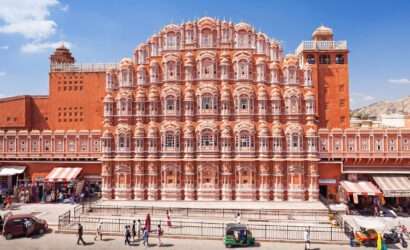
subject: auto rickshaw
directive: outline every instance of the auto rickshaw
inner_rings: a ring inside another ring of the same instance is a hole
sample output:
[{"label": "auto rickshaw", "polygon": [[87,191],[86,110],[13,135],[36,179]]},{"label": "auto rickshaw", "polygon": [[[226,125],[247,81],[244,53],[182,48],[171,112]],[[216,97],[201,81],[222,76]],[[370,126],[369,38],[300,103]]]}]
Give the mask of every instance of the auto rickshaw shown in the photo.
[{"label": "auto rickshaw", "polygon": [[227,248],[231,247],[240,246],[240,247],[247,246],[251,246],[255,245],[255,239],[256,238],[252,237],[252,233],[247,229],[246,225],[233,223],[230,223],[226,225],[226,229],[224,239],[224,243]]}]

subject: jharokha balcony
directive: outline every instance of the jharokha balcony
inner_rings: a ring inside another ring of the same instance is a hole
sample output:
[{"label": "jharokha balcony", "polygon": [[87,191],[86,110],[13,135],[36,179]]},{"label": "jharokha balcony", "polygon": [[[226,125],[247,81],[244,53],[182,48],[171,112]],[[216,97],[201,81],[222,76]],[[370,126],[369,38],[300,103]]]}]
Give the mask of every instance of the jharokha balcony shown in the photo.
[{"label": "jharokha balcony", "polygon": [[57,130],[53,131],[49,130],[42,130],[44,131],[34,130],[30,131],[24,130],[17,131],[11,130],[6,131],[0,130],[0,159],[7,160],[43,159],[74,159],[95,160],[100,157],[101,149],[100,141],[101,133],[99,130],[82,130],[78,131],[74,130]]}]

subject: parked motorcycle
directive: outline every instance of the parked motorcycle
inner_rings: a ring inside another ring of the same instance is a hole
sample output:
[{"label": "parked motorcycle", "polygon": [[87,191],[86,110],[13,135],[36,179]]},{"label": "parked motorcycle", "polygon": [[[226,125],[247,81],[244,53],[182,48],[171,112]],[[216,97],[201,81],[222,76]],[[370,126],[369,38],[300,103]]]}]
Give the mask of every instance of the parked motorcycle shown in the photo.
[{"label": "parked motorcycle", "polygon": [[396,229],[391,229],[389,233],[385,233],[383,234],[383,238],[385,242],[385,243],[390,244],[394,244],[399,243],[401,242],[400,237]]}]

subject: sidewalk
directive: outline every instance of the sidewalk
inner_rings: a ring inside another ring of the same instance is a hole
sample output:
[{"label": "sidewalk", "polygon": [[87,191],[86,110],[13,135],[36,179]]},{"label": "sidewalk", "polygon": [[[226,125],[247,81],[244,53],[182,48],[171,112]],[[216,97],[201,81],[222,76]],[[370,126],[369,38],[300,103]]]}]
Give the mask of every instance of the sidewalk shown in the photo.
[{"label": "sidewalk", "polygon": [[103,201],[101,200],[96,203],[99,205],[124,206],[138,206],[170,208],[191,208],[214,209],[261,209],[284,210],[307,210],[328,211],[327,207],[322,203],[318,201],[314,202],[304,201],[300,202],[286,201],[281,202],[275,201],[229,201],[161,201],[127,201],[107,200]]}]

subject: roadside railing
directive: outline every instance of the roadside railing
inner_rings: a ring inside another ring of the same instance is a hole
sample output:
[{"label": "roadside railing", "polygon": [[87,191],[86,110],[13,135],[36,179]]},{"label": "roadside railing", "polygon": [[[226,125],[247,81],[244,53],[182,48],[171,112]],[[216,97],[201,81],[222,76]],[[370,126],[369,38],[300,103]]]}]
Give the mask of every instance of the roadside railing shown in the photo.
[{"label": "roadside railing", "polygon": [[[302,226],[286,225],[264,224],[247,224],[248,229],[252,232],[252,235],[258,240],[303,240],[304,236],[304,232],[306,229],[310,230],[310,237],[312,241],[348,241],[348,236],[350,231],[346,232],[344,228],[329,226]],[[156,220],[151,220],[151,229],[154,233],[158,224],[161,224],[165,231],[165,236],[185,236],[205,238],[221,238],[224,236],[227,223],[215,223],[183,221],[172,221],[172,227],[166,226],[164,221]],[[134,219],[94,217],[75,216],[69,217],[70,223],[61,229],[68,231],[76,232],[78,223],[81,223],[85,231],[94,231],[98,223],[102,222],[102,230],[106,233],[122,234],[126,225],[132,225]],[[139,218],[145,223],[143,217]]]},{"label": "roadside railing", "polygon": [[263,209],[242,209],[192,208],[159,207],[145,206],[126,206],[104,205],[90,203],[82,204],[82,208],[75,209],[74,216],[79,216],[80,214],[84,214],[96,216],[134,216],[140,214],[146,214],[150,213],[152,217],[164,217],[168,211],[174,216],[206,218],[234,218],[236,214],[240,214],[242,218],[249,220],[255,220],[286,221],[293,221],[314,222],[321,223],[319,222],[329,223],[329,210],[318,211],[316,210],[285,210]]},{"label": "roadside railing", "polygon": [[58,230],[61,230],[66,228],[70,226],[71,222],[71,212],[70,210],[66,212],[58,217]]}]

